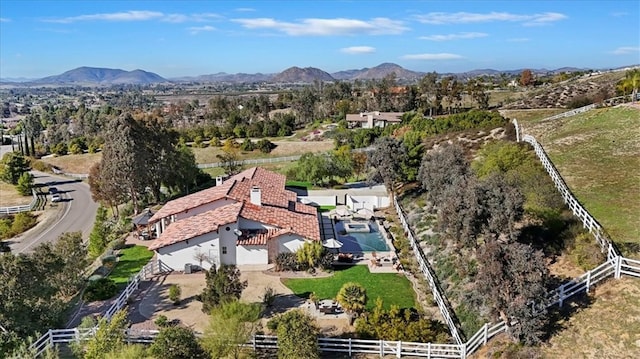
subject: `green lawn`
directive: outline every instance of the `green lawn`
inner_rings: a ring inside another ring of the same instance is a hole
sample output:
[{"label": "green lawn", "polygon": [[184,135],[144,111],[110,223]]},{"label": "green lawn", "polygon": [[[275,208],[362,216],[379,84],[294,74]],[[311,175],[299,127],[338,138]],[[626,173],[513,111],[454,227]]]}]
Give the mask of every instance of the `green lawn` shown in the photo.
[{"label": "green lawn", "polygon": [[119,255],[119,259],[115,267],[108,277],[115,281],[114,282],[120,286],[126,284],[129,278],[133,275],[137,274],[149,261],[153,256],[153,252],[147,249],[147,247],[141,246],[134,246],[122,250]]},{"label": "green lawn", "polygon": [[636,256],[640,254],[640,170],[640,142],[637,137],[640,130],[640,110],[621,107],[592,110],[575,116],[548,122],[529,123],[527,132],[532,133],[543,146],[576,197],[601,224],[611,237],[621,248],[625,255]]},{"label": "green lawn", "polygon": [[321,299],[335,298],[339,290],[344,283],[352,281],[360,284],[365,287],[368,299],[367,305],[367,309],[372,309],[375,305],[376,298],[380,297],[384,302],[384,307],[389,309],[391,305],[396,305],[402,308],[406,308],[415,307],[415,294],[408,279],[401,275],[394,273],[381,273],[371,274],[367,266],[363,265],[355,265],[353,266],[337,267],[333,276],[324,278],[287,279],[282,282],[295,293],[298,297],[308,298],[313,291]]}]

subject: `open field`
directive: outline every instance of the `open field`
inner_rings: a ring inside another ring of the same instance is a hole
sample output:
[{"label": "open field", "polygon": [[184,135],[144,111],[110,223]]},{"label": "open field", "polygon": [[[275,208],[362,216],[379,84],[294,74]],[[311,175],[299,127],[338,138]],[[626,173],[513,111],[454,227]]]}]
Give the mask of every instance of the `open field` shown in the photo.
[{"label": "open field", "polygon": [[61,156],[42,158],[42,161],[62,169],[65,173],[85,174],[89,173],[89,168],[100,161],[102,156],[101,153],[88,153],[86,154],[73,154]]},{"label": "open field", "polygon": [[14,186],[3,181],[0,181],[0,207],[5,207],[25,205],[29,204],[33,200],[33,196],[23,196],[16,190]]},{"label": "open field", "polygon": [[374,308],[376,300],[379,296],[384,302],[384,307],[388,309],[392,305],[396,305],[402,308],[416,307],[415,298],[415,294],[409,281],[402,275],[394,273],[379,273],[371,274],[367,266],[363,265],[355,265],[348,267],[336,267],[333,277],[322,278],[286,279],[282,282],[293,291],[296,296],[306,298],[314,291],[319,299],[335,298],[338,292],[344,283],[351,282],[355,282],[360,284],[365,287],[368,301],[366,307],[370,310]]},{"label": "open field", "polygon": [[515,110],[501,110],[499,111],[502,116],[509,119],[516,119],[521,126],[524,123],[534,123],[539,121],[545,118],[553,116],[560,113],[567,112],[567,109],[560,108],[556,108],[550,109],[545,108],[543,109],[537,109]]},{"label": "open field", "polygon": [[640,109],[622,106],[617,108],[598,109],[568,118],[542,122],[533,120],[524,124],[526,133],[532,134],[543,146],[569,186],[579,200],[602,225],[615,243],[619,245],[625,255],[638,256],[640,252],[640,135]]}]

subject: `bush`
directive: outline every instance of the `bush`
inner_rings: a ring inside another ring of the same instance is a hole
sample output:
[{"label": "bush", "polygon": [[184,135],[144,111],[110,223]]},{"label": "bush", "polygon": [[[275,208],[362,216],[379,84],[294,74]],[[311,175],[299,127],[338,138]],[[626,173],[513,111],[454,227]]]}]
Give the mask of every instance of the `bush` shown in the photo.
[{"label": "bush", "polygon": [[161,328],[169,326],[170,323],[168,319],[165,315],[159,315],[155,321],[154,322],[156,325],[157,326]]},{"label": "bush", "polygon": [[596,241],[591,236],[589,233],[582,233],[575,238],[573,242],[569,247],[569,254],[571,261],[582,269],[588,271],[596,267],[604,261],[605,257]]},{"label": "bush", "polygon": [[15,215],[12,222],[11,226],[11,230],[12,236],[22,233],[33,227],[37,224],[37,220],[35,216],[28,212],[23,212]]},{"label": "bush", "polygon": [[101,278],[88,284],[83,295],[83,299],[88,302],[108,299],[114,296],[118,291],[117,286],[113,280],[109,278]]},{"label": "bush", "polygon": [[298,261],[295,253],[279,253],[276,258],[276,271],[294,271],[305,270],[306,266],[301,265]]},{"label": "bush", "polygon": [[169,288],[169,293],[168,295],[170,300],[172,301],[174,305],[178,305],[180,303],[181,299],[181,290],[180,286],[176,284],[172,284]]},{"label": "bush", "polygon": [[102,265],[106,267],[113,268],[113,267],[117,261],[117,257],[114,255],[106,255],[101,258]]},{"label": "bush", "polygon": [[32,189],[34,185],[34,177],[31,173],[27,172],[24,172],[19,178],[17,184],[16,183],[16,188],[19,193],[24,196],[27,196],[32,194]]},{"label": "bush", "polygon": [[267,286],[264,291],[264,293],[262,297],[262,302],[268,307],[272,306],[277,294],[273,288],[269,286]]},{"label": "bush", "polygon": [[40,160],[32,160],[30,164],[30,165],[32,168],[32,169],[43,172],[51,171],[52,166],[51,165]]}]

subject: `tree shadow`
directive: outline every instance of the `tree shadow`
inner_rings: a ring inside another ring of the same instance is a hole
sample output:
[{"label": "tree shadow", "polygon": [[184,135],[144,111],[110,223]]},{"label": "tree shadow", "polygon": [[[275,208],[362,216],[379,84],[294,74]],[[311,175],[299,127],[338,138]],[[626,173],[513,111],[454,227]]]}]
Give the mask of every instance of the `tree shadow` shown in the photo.
[{"label": "tree shadow", "polygon": [[547,342],[552,337],[567,328],[567,324],[570,318],[577,313],[589,308],[595,301],[594,297],[585,292],[583,292],[565,300],[561,308],[557,305],[549,309],[547,315],[547,322],[544,328],[543,342]]},{"label": "tree shadow", "polygon": [[[298,308],[305,303],[306,299],[292,294],[277,294],[274,299],[273,304],[269,306],[267,306],[263,312],[263,317],[271,317],[278,314],[282,314],[292,308]],[[304,293],[302,295],[307,297],[312,293]]]}]

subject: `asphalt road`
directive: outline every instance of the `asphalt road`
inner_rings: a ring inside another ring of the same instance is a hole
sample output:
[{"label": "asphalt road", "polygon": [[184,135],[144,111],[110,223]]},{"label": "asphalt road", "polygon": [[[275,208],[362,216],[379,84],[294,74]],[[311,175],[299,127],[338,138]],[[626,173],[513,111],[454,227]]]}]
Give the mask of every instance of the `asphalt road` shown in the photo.
[{"label": "asphalt road", "polygon": [[81,231],[86,241],[92,229],[98,206],[92,199],[88,184],[77,180],[51,174],[36,171],[32,171],[36,183],[48,183],[57,188],[63,201],[52,204],[49,197],[46,204],[47,218],[32,229],[16,239],[9,240],[9,244],[13,253],[22,253],[30,251],[39,244],[47,242],[53,242],[63,233],[68,232]]}]

